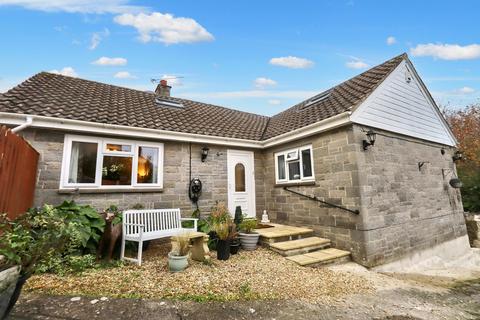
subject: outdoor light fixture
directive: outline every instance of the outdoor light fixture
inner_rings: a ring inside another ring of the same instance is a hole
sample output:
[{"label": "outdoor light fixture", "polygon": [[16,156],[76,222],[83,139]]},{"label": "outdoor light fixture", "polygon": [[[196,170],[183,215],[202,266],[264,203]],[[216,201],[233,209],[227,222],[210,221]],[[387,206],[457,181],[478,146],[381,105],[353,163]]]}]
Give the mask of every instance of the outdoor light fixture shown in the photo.
[{"label": "outdoor light fixture", "polygon": [[367,139],[368,140],[363,140],[363,149],[366,150],[367,150],[369,146],[374,146],[374,145],[376,138],[376,134],[374,131],[370,130],[366,133]]},{"label": "outdoor light fixture", "polygon": [[455,161],[453,162],[458,161],[463,159],[463,153],[460,151],[456,151],[452,157],[452,160]]},{"label": "outdoor light fixture", "polygon": [[205,147],[202,148],[201,157],[201,161],[204,162],[205,162],[206,159],[208,155],[209,149],[209,148],[205,146]]}]

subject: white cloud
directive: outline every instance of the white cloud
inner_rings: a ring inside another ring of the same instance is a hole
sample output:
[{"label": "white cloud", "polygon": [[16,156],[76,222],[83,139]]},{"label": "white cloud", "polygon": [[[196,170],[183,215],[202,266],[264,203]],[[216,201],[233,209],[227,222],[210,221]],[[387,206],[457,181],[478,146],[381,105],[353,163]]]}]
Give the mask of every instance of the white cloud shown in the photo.
[{"label": "white cloud", "polygon": [[137,78],[129,73],[130,72],[124,71],[119,71],[121,72],[117,72],[114,76],[114,78],[123,79],[135,79]]},{"label": "white cloud", "polygon": [[163,80],[167,80],[168,85],[175,87],[182,86],[183,84],[180,77],[178,76],[166,74],[165,74],[160,78]]},{"label": "white cloud", "polygon": [[446,60],[466,60],[480,58],[480,44],[474,44],[463,46],[456,44],[445,44],[439,43],[437,44],[429,43],[427,44],[420,44],[415,47],[410,49],[411,54],[414,56],[430,56],[441,59]]},{"label": "white cloud", "polygon": [[175,17],[171,14],[163,14],[159,12],[154,12],[150,14],[141,13],[137,14],[123,14],[115,17],[114,21],[120,25],[131,26],[137,29],[140,41],[145,42],[161,42],[167,44],[190,43],[208,41],[213,41],[214,37],[203,27],[193,19],[182,17]]},{"label": "white cloud", "polygon": [[58,74],[66,76],[74,77],[78,77],[78,75],[75,70],[71,67],[65,67],[60,70],[55,69],[50,71],[52,73]]},{"label": "white cloud", "polygon": [[102,40],[110,35],[110,33],[109,29],[106,28],[102,31],[93,33],[91,39],[89,49],[92,50],[96,49]]},{"label": "white cloud", "polygon": [[110,13],[140,12],[146,9],[144,7],[128,5],[129,0],[80,0],[82,1],[74,0],[0,0],[0,6],[19,6],[27,9],[51,12],[56,12],[60,11],[72,13],[93,13],[97,14]]},{"label": "white cloud", "polygon": [[457,90],[458,93],[461,94],[471,94],[475,92],[476,90],[470,87],[466,86],[464,87],[463,87]]},{"label": "white cloud", "polygon": [[314,62],[308,59],[291,56],[286,56],[288,57],[284,57],[272,58],[269,62],[270,64],[295,69],[300,69],[312,67],[314,64]]},{"label": "white cloud", "polygon": [[127,59],[119,57],[113,58],[103,56],[96,60],[92,62],[92,64],[102,66],[125,66],[127,63]]},{"label": "white cloud", "polygon": [[281,104],[281,100],[275,99],[269,99],[268,102],[270,105],[277,105]]},{"label": "white cloud", "polygon": [[269,87],[276,86],[277,84],[278,83],[274,80],[267,78],[263,77],[259,77],[255,79],[254,82],[255,87],[259,89],[263,89]]},{"label": "white cloud", "polygon": [[348,68],[355,69],[363,69],[368,67],[370,66],[366,63],[362,61],[357,59],[356,61],[355,59],[350,61],[345,64]]},{"label": "white cloud", "polygon": [[395,37],[391,36],[390,36],[388,37],[387,37],[386,41],[387,45],[392,45],[396,43],[397,42]]}]

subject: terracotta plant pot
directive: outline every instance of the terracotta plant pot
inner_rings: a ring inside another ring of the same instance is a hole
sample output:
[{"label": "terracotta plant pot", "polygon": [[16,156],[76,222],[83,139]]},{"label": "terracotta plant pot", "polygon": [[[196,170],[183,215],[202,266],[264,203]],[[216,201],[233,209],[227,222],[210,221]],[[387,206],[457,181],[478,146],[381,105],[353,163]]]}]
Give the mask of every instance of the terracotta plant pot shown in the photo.
[{"label": "terracotta plant pot", "polygon": [[171,251],[168,255],[168,260],[169,270],[172,272],[179,272],[184,270],[188,265],[188,255],[182,256],[176,256]]},{"label": "terracotta plant pot", "polygon": [[247,250],[251,251],[256,249],[260,234],[256,233],[241,233],[240,231],[239,236],[241,242],[241,246],[243,250]]},{"label": "terracotta plant pot", "polygon": [[219,239],[217,243],[217,259],[220,260],[228,260],[230,256],[230,241],[228,240],[221,240]]}]

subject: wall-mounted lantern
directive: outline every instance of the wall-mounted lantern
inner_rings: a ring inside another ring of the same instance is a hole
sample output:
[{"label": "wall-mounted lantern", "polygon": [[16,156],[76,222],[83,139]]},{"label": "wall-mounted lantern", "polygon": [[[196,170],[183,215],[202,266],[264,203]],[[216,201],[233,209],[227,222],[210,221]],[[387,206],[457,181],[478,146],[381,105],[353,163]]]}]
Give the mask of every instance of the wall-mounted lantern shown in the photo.
[{"label": "wall-mounted lantern", "polygon": [[460,151],[456,151],[452,157],[452,160],[455,162],[461,160],[463,160],[463,153]]},{"label": "wall-mounted lantern", "polygon": [[457,189],[462,187],[463,185],[461,181],[457,178],[452,178],[449,182],[450,186]]},{"label": "wall-mounted lantern", "polygon": [[209,148],[205,146],[204,146],[201,151],[201,161],[204,162],[207,158],[209,152]]},{"label": "wall-mounted lantern", "polygon": [[374,145],[376,138],[376,134],[374,131],[370,130],[366,133],[367,139],[368,140],[363,140],[363,149],[366,150],[367,150],[369,146],[374,146]]}]

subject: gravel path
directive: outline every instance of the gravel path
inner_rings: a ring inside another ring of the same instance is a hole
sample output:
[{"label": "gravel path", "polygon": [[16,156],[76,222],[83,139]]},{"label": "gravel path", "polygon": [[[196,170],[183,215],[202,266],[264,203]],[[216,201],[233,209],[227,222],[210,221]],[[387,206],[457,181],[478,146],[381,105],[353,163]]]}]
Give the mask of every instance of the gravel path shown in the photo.
[{"label": "gravel path", "polygon": [[253,252],[243,251],[226,261],[219,261],[212,257],[212,265],[192,261],[184,272],[172,273],[167,270],[167,259],[165,258],[168,248],[160,246],[146,252],[145,263],[140,267],[131,265],[107,269],[90,270],[81,275],[59,276],[47,274],[33,277],[28,281],[25,288],[26,292],[60,295],[100,296],[156,299],[169,298],[198,301],[220,301],[286,299],[302,300],[314,303],[321,303],[352,293],[367,293],[374,289],[369,281],[363,277],[347,271],[334,271],[324,268],[315,269],[302,267],[270,251],[260,248]]}]

